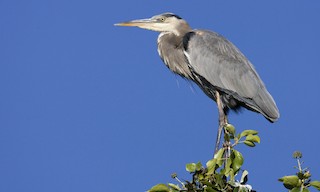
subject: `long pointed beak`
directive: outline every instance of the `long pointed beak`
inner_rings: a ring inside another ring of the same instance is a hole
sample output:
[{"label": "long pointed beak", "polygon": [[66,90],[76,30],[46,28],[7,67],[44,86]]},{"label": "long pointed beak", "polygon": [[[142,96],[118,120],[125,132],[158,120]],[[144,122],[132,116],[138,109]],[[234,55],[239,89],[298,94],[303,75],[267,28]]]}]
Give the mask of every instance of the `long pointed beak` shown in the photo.
[{"label": "long pointed beak", "polygon": [[149,26],[149,25],[157,22],[157,20],[150,18],[148,19],[142,19],[134,20],[126,22],[125,22],[114,24],[116,26],[129,26],[142,27]]}]

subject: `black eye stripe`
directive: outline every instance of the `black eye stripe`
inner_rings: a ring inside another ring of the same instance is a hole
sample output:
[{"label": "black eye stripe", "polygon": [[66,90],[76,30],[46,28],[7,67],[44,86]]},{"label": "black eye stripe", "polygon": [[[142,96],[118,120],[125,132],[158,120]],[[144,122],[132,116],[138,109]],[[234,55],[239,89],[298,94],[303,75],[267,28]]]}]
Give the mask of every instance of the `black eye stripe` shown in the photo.
[{"label": "black eye stripe", "polygon": [[168,13],[162,15],[165,17],[174,17],[178,19],[183,19],[179,16],[174,14]]}]

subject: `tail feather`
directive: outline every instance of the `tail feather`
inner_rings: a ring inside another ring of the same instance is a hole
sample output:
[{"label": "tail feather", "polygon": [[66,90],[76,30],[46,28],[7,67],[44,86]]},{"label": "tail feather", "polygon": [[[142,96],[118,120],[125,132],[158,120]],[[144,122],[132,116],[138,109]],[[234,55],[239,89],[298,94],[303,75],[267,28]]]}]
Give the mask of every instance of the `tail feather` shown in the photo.
[{"label": "tail feather", "polygon": [[270,94],[266,89],[259,91],[257,95],[253,99],[254,103],[255,103],[257,108],[256,110],[262,114],[267,119],[271,122],[273,122],[277,121],[278,118],[279,120],[280,114],[278,108],[274,100]]}]

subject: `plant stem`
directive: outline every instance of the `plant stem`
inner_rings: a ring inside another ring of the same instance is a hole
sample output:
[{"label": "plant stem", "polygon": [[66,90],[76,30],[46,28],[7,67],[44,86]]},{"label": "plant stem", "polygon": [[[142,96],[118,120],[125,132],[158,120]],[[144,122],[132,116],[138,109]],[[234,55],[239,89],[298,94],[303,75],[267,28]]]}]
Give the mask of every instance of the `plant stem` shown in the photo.
[{"label": "plant stem", "polygon": [[297,158],[298,167],[300,172],[302,172],[302,170],[300,160],[301,159]]}]

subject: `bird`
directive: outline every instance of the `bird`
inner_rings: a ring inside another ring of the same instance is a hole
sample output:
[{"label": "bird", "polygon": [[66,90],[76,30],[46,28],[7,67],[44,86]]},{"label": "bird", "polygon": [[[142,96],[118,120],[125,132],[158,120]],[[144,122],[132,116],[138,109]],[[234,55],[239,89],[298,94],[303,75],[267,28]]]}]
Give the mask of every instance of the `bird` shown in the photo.
[{"label": "bird", "polygon": [[167,67],[174,73],[179,75],[184,78],[193,82],[199,86],[206,95],[217,103],[219,118],[219,125],[215,149],[217,152],[219,145],[223,127],[228,123],[227,115],[230,110],[237,111],[242,108],[262,114],[268,121],[273,122],[277,121],[280,116],[278,108],[274,100],[252,64],[237,47],[223,36],[215,32],[208,30],[192,29],[186,21],[174,13],[167,12],[144,19],[140,19],[114,24],[118,26],[138,27],[144,29],[155,31],[160,33],[157,40],[158,50],[159,56]]}]

